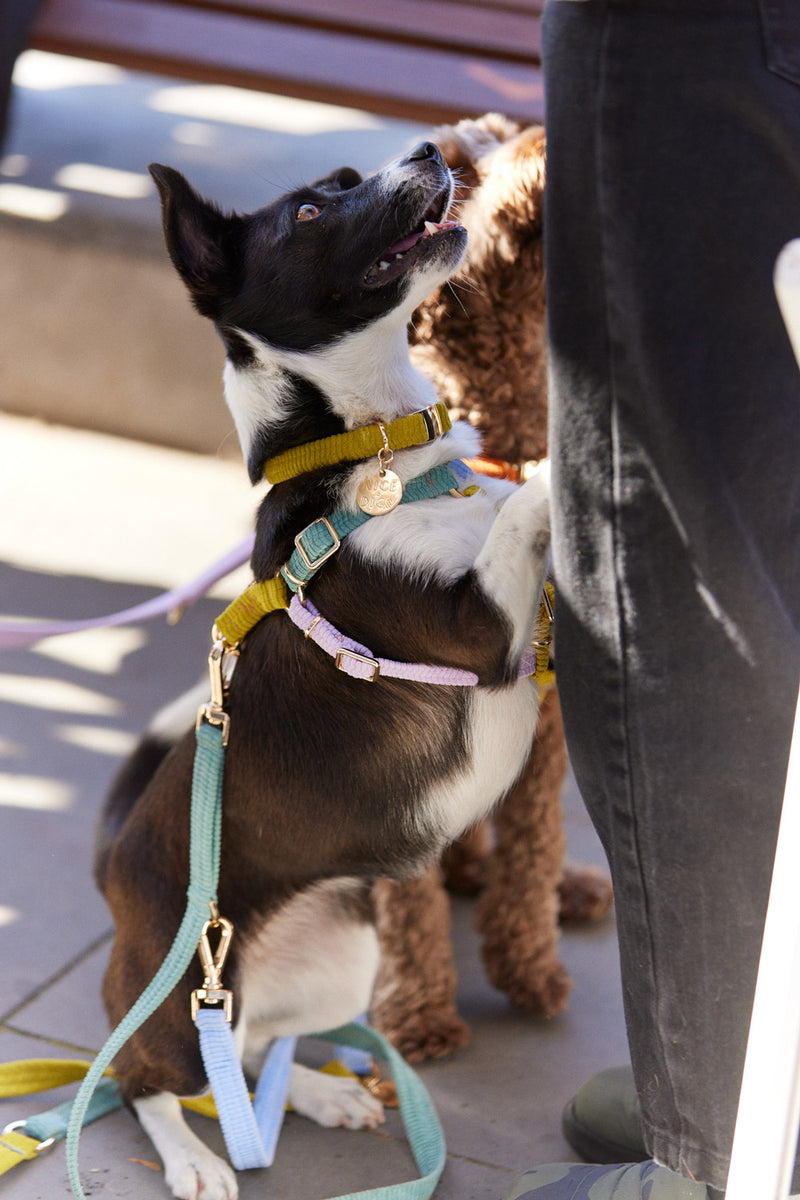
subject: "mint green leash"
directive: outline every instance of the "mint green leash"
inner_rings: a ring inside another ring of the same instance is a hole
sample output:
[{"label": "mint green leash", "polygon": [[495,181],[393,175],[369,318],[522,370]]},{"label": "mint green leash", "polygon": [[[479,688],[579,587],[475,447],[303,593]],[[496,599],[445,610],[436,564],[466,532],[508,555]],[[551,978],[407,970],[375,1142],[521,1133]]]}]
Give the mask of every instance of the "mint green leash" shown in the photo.
[{"label": "mint green leash", "polygon": [[[171,993],[193,960],[212,906],[216,905],[219,870],[222,795],[227,727],[223,723],[199,724],[196,732],[197,746],[192,777],[190,875],[186,910],[173,944],[159,971],[99,1052],[73,1102],[66,1137],[67,1169],[75,1200],[86,1200],[79,1178],[78,1153],[80,1133],[102,1075],[124,1044]],[[414,1158],[422,1176],[418,1179],[341,1196],[336,1200],[429,1200],[444,1169],[446,1154],[444,1136],[435,1110],[423,1083],[393,1047],[376,1030],[354,1023],[318,1036],[323,1040],[337,1042],[372,1052],[389,1061],[399,1098],[401,1114]]]},{"label": "mint green leash", "polygon": [[66,1148],[67,1169],[72,1190],[77,1200],[86,1200],[80,1181],[78,1169],[78,1148],[80,1133],[93,1094],[104,1072],[121,1048],[172,992],[192,962],[205,924],[208,919],[210,901],[215,902],[219,868],[222,786],[225,756],[221,729],[202,724],[196,731],[197,745],[193,772],[190,828],[191,838],[190,879],[184,916],[171,948],[155,977],[108,1039],[91,1066],[74,1101],[67,1131]]},{"label": "mint green leash", "polygon": [[375,1030],[355,1021],[342,1027],[314,1036],[322,1040],[340,1043],[370,1052],[388,1061],[397,1090],[402,1120],[420,1175],[418,1179],[342,1195],[335,1200],[430,1200],[445,1167],[446,1151],[444,1135],[437,1114],[427,1090],[418,1076],[389,1042]]}]

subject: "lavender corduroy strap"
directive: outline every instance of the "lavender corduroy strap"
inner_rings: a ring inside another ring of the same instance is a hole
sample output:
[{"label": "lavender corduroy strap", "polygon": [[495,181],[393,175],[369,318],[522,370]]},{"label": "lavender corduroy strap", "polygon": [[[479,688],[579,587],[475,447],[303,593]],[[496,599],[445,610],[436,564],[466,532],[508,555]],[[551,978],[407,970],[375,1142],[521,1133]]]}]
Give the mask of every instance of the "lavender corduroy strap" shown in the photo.
[{"label": "lavender corduroy strap", "polygon": [[[292,622],[330,657],[334,658],[337,669],[355,679],[372,682],[380,678],[394,678],[431,684],[454,686],[475,686],[480,682],[477,674],[467,670],[429,664],[400,662],[376,656],[370,649],[343,634],[322,616],[307,597],[303,603],[295,595],[287,611]],[[537,662],[535,651],[529,650],[524,653],[518,674],[520,678],[536,674]]]},{"label": "lavender corduroy strap", "polygon": [[479,678],[474,672],[441,666],[400,662],[375,656],[371,650],[343,634],[324,618],[307,598],[303,604],[295,595],[288,610],[289,617],[298,628],[327,654],[335,659],[337,668],[353,678],[369,681],[382,677],[396,678],[426,683],[455,686],[476,686]]}]

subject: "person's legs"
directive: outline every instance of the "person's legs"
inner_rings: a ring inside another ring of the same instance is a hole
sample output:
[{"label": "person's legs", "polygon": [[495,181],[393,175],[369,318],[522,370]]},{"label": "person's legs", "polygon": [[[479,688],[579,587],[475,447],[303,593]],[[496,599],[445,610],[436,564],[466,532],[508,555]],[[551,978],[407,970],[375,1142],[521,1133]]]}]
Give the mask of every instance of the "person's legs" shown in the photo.
[{"label": "person's legs", "polygon": [[6,131],[11,92],[11,79],[16,58],[24,49],[36,12],[41,0],[0,0],[0,146]]},{"label": "person's legs", "polygon": [[800,378],[772,292],[772,268],[783,243],[800,234],[800,2],[769,0],[771,19],[781,21],[779,76],[765,65],[764,37],[756,0],[554,0],[544,13],[548,156],[545,230],[551,358],[551,453],[554,465],[554,555],[557,599],[558,677],[569,749],[580,788],[606,849],[615,885],[626,1017],[648,1151],[672,1170],[724,1188],[800,671]]}]

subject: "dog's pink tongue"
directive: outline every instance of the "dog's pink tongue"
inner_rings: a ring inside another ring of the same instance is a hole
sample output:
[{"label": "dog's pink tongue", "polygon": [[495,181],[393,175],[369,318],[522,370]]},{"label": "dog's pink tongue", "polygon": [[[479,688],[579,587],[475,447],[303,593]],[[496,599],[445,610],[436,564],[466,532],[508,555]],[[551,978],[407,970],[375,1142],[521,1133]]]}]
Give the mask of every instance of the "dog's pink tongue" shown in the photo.
[{"label": "dog's pink tongue", "polygon": [[386,256],[402,253],[411,248],[424,235],[421,233],[415,233],[408,236],[389,248],[386,252]]}]

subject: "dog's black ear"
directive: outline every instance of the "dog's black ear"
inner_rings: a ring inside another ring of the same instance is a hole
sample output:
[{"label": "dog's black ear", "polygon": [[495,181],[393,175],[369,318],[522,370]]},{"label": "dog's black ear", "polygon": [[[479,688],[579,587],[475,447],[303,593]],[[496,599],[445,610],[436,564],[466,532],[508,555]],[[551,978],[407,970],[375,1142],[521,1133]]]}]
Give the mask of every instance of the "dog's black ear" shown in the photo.
[{"label": "dog's black ear", "polygon": [[363,181],[362,176],[354,168],[342,167],[311,185],[315,189],[323,191],[339,191],[348,190],[357,186]]},{"label": "dog's black ear", "polygon": [[170,167],[154,163],[148,167],[160,194],[164,235],[170,258],[184,281],[198,310],[212,319],[218,315],[221,302],[230,295],[234,285],[234,259],[230,252],[239,218],[223,214],[220,209],[200,196],[180,172]]}]

